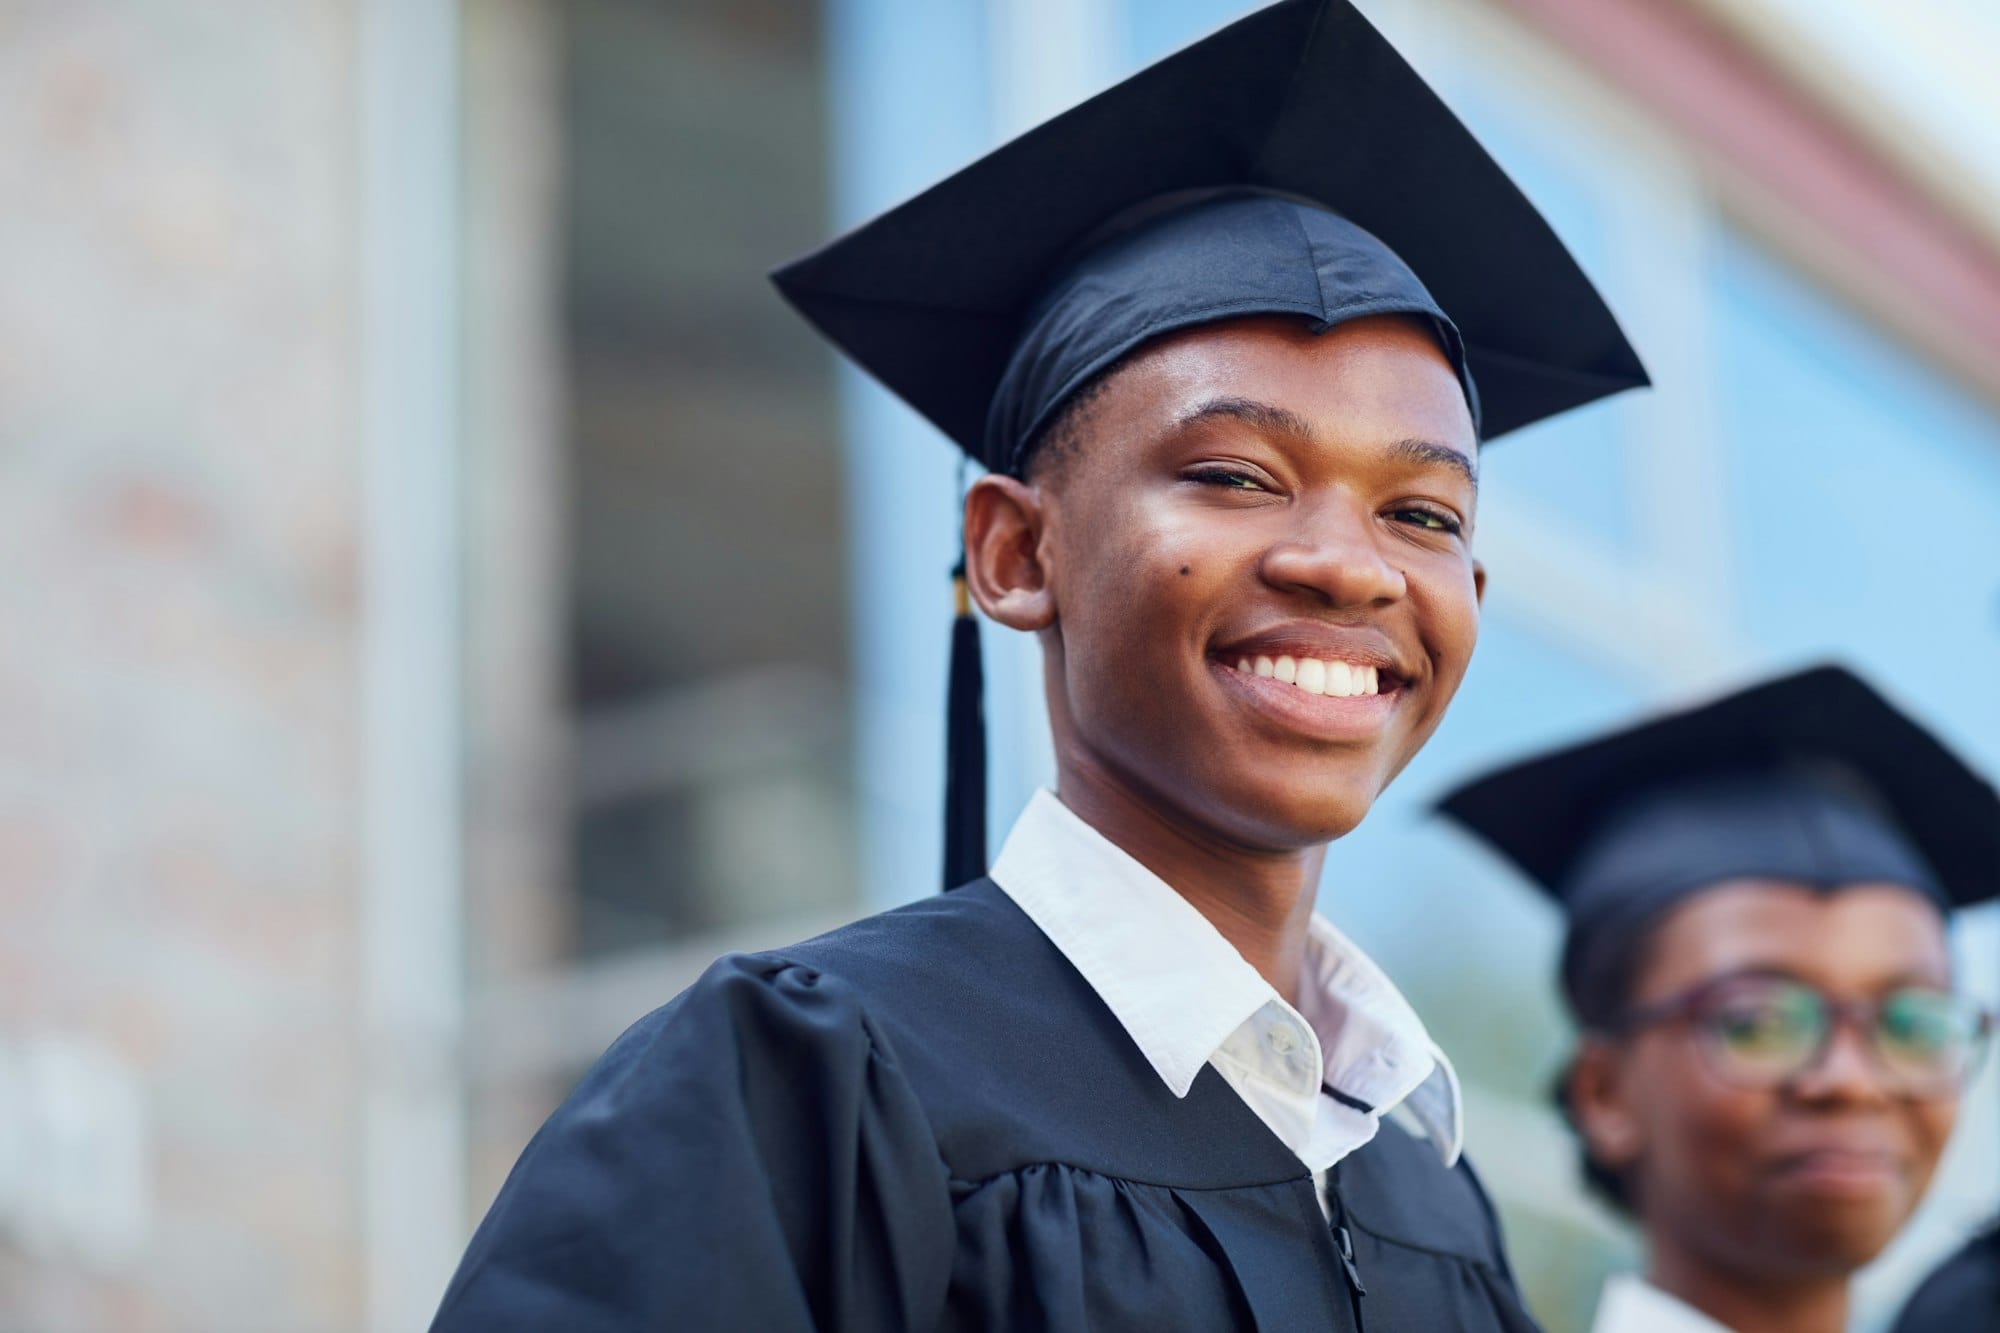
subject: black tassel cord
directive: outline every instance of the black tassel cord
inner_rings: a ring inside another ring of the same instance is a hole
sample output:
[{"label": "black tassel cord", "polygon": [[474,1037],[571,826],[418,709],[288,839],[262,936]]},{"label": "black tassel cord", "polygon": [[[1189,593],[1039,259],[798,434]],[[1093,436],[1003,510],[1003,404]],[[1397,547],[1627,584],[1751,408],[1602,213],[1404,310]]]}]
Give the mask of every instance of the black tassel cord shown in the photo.
[{"label": "black tassel cord", "polygon": [[983,709],[983,672],[978,620],[970,603],[963,557],[953,571],[955,609],[949,658],[943,888],[948,890],[983,876],[988,868],[986,849],[986,739]]}]

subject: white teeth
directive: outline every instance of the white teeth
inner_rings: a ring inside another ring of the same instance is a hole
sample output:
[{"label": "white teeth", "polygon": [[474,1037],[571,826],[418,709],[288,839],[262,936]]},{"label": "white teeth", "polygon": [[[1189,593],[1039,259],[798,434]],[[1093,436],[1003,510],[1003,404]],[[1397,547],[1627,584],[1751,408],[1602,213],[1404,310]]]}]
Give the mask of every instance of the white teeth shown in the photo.
[{"label": "white teeth", "polygon": [[1294,685],[1308,693],[1330,697],[1376,696],[1381,692],[1379,668],[1344,662],[1305,658],[1259,656],[1253,659],[1246,657],[1237,659],[1236,670]]}]

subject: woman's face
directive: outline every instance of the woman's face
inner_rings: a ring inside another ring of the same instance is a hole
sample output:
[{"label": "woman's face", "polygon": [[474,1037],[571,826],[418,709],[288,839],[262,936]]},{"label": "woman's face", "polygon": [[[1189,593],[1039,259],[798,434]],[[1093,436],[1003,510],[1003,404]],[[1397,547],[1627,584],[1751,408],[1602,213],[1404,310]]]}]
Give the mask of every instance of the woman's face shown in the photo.
[{"label": "woman's face", "polygon": [[[1840,1023],[1819,1062],[1778,1085],[1760,1089],[1724,1080],[1687,1022],[1663,1022],[1587,1047],[1571,1089],[1579,1123],[1597,1161],[1621,1173],[1654,1246],[1671,1244],[1722,1269],[1770,1278],[1845,1275],[1874,1257],[1908,1218],[1926,1188],[1956,1117],[1955,1095],[1906,1095],[1879,1063],[1858,1024]],[[1802,982],[1838,1001],[1869,1002],[1906,987],[1948,989],[1949,961],[1941,913],[1918,894],[1895,885],[1856,885],[1827,895],[1796,884],[1745,880],[1717,886],[1683,903],[1654,928],[1631,1001],[1639,1010],[1723,977],[1763,973]]]}]

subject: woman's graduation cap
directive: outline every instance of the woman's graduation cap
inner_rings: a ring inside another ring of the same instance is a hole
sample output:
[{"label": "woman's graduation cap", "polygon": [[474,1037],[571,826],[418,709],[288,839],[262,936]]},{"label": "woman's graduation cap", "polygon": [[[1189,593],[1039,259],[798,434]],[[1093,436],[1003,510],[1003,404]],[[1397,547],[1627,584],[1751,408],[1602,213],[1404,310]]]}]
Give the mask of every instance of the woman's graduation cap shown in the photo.
[{"label": "woman's graduation cap", "polygon": [[[1284,0],[1239,21],[1018,138],[918,196],[772,275],[781,293],[830,339],[987,468],[1019,474],[1040,434],[1074,391],[1148,340],[1192,325],[1252,314],[1297,314],[1323,328],[1366,315],[1397,312],[1430,317],[1461,378],[1484,440],[1648,380],[1607,306],[1548,225],[1466,129],[1347,0]],[[946,885],[984,874],[984,759],[969,613],[955,632]]]},{"label": "woman's graduation cap", "polygon": [[1677,903],[1711,885],[1746,877],[1777,879],[1828,890],[1865,882],[1902,884],[1926,895],[1946,911],[2000,896],[2000,793],[1929,733],[1844,667],[1824,665],[1752,686],[1721,699],[1481,775],[1444,798],[1438,808],[1500,850],[1561,906],[1570,920],[1561,973],[1573,1006],[1589,1002],[1632,940]]}]

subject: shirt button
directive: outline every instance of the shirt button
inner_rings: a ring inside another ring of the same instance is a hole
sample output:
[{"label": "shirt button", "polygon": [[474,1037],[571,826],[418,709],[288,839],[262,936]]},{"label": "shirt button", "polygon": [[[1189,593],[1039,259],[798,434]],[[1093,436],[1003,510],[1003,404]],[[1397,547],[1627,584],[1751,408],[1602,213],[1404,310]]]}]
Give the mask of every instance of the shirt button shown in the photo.
[{"label": "shirt button", "polygon": [[1298,1047],[1298,1037],[1293,1028],[1287,1025],[1275,1025],[1267,1032],[1267,1040],[1272,1049],[1281,1055],[1289,1055]]}]

